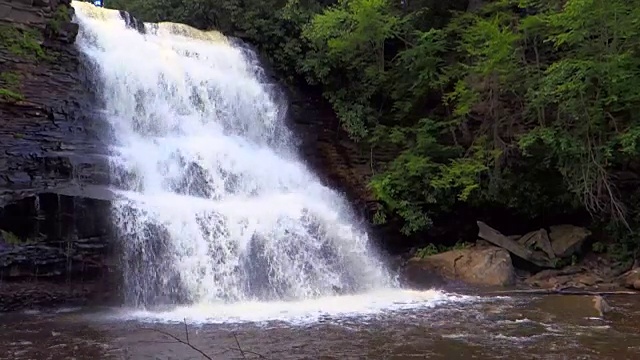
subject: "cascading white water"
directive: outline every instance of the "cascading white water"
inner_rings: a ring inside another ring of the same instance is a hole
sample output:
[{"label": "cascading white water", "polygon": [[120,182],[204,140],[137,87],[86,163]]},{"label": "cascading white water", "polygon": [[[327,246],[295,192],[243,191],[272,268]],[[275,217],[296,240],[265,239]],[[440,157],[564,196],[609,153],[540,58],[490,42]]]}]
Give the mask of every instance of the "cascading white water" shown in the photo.
[{"label": "cascading white water", "polygon": [[119,12],[96,8],[86,3],[73,3],[81,30],[77,44],[94,65],[104,103],[104,112],[115,133],[112,151],[112,173],[120,197],[114,204],[114,217],[124,245],[126,291],[130,305],[145,306],[159,304],[233,302],[251,300],[302,299],[345,293],[357,293],[391,286],[393,281],[368,245],[367,234],[354,225],[345,202],[339,194],[321,184],[296,156],[289,132],[284,124],[285,106],[277,103],[255,60],[249,53],[215,32],[203,32],[177,24],[146,25],[146,35],[127,27]]},{"label": "cascading white water", "polygon": [[[125,296],[129,307],[138,307],[133,316],[161,320],[188,318],[192,321],[223,321],[281,319],[346,313],[369,314],[391,309],[426,306],[461,298],[436,291],[417,292],[401,290],[368,244],[367,234],[354,223],[347,204],[338,193],[322,185],[297,157],[291,134],[285,125],[286,107],[278,102],[251,52],[239,47],[217,32],[203,32],[177,23],[146,24],[143,31],[126,13],[98,8],[84,2],[73,2],[80,31],[77,43],[93,70],[104,116],[113,129],[111,164],[114,189],[113,217],[122,243]],[[157,306],[173,306],[169,312],[161,311]]]}]

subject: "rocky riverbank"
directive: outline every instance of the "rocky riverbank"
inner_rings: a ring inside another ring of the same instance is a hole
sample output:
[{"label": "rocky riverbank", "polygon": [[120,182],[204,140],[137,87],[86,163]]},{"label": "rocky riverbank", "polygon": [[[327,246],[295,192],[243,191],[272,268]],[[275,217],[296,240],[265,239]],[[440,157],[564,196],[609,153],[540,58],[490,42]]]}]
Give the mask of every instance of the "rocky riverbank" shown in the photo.
[{"label": "rocky riverbank", "polygon": [[584,228],[568,224],[552,226],[548,229],[539,229],[523,235],[514,235],[506,236],[484,223],[478,221],[478,239],[475,244],[456,249],[433,254],[417,251],[401,265],[404,281],[410,286],[419,288],[430,287],[437,287],[449,282],[455,282],[474,287],[501,287],[511,289],[538,289],[550,292],[573,291],[579,290],[601,292],[640,290],[640,268],[638,263],[630,260],[621,261],[604,254],[598,254],[592,251],[593,241],[591,232]]}]

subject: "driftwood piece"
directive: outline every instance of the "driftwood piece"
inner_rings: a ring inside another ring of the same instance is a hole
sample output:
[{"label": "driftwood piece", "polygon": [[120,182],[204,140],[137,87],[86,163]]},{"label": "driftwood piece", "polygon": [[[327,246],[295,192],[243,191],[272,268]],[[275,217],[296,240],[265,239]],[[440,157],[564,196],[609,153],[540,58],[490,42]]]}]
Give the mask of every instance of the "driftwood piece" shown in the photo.
[{"label": "driftwood piece", "polygon": [[503,248],[513,254],[531,263],[543,268],[555,268],[556,262],[551,260],[547,255],[542,252],[531,250],[521,245],[517,242],[507,237],[479,220],[477,223],[479,230],[478,236],[483,239],[488,241],[497,246]]},{"label": "driftwood piece", "polygon": [[544,229],[540,229],[526,234],[518,240],[518,243],[526,248],[530,249],[536,247],[541,250],[551,259],[555,259],[556,257],[551,244],[547,231]]}]

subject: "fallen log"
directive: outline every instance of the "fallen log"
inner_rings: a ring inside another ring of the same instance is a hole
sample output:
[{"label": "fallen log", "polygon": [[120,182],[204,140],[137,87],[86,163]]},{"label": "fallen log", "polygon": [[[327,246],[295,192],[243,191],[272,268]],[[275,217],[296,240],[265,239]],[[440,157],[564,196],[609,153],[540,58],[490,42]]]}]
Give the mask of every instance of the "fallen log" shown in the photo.
[{"label": "fallen log", "polygon": [[555,268],[557,263],[558,262],[552,260],[545,254],[543,252],[530,250],[517,242],[509,238],[481,221],[477,221],[477,223],[479,230],[478,236],[483,239],[499,247],[503,248],[516,256],[517,256],[542,268]]},{"label": "fallen log", "polygon": [[496,295],[521,294],[544,295],[587,295],[591,296],[614,295],[640,295],[640,292],[636,291],[627,291],[623,290],[615,291],[601,291],[579,290],[550,289],[521,289],[519,290],[502,290],[485,293],[487,295]]}]

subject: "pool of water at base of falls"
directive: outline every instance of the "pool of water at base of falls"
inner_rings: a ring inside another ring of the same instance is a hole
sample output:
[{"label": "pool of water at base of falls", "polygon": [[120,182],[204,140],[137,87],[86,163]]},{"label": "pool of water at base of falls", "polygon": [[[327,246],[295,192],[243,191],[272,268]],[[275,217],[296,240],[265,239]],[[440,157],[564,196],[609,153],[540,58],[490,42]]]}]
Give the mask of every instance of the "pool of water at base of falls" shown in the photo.
[{"label": "pool of water at base of falls", "polygon": [[[318,311],[313,305],[294,303],[287,306],[261,306],[271,318],[280,309],[281,318],[248,320],[227,318],[217,322],[202,315],[207,309],[176,309],[158,313],[113,309],[78,308],[53,311],[12,313],[0,315],[0,359],[79,359],[207,359],[215,359],[423,359],[640,359],[640,296],[609,296],[613,311],[602,317],[594,316],[589,297],[548,295],[491,297],[479,295],[470,300],[462,296],[454,301],[436,301],[430,306],[397,307],[389,310],[374,309],[368,312],[358,309],[339,311]],[[190,315],[193,319],[181,322],[177,317]],[[234,309],[227,309],[227,314],[232,314]],[[250,311],[247,307],[236,311]],[[260,311],[257,304],[253,311]]]}]

